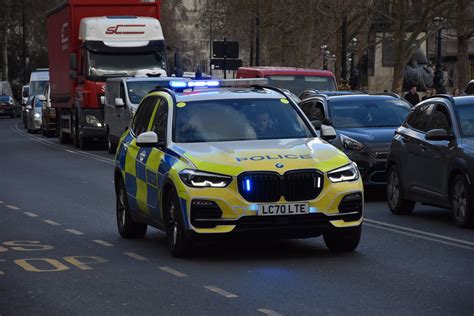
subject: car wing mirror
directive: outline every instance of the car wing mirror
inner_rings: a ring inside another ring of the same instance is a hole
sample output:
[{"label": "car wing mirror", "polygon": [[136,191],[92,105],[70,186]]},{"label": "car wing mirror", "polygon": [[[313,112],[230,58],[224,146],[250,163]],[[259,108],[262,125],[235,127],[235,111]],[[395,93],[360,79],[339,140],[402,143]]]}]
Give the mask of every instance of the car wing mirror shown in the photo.
[{"label": "car wing mirror", "polygon": [[148,132],[145,132],[141,134],[137,137],[136,143],[138,147],[153,147],[158,145],[158,137],[156,133],[152,131]]},{"label": "car wing mirror", "polygon": [[121,98],[115,98],[115,106],[119,108],[124,107],[125,104],[123,99]]},{"label": "car wing mirror", "polygon": [[436,141],[442,141],[447,140],[445,141],[450,141],[455,139],[455,136],[451,134],[447,134],[449,133],[444,129],[435,129],[428,131],[425,136],[426,141],[427,140]]},{"label": "car wing mirror", "polygon": [[100,96],[100,102],[103,106],[104,105],[106,100],[105,96]]},{"label": "car wing mirror", "polygon": [[26,108],[26,110],[31,110],[32,108],[32,106],[31,105],[27,105]]},{"label": "car wing mirror", "polygon": [[321,124],[320,129],[320,136],[323,140],[327,141],[335,139],[337,135],[335,128],[329,125]]}]

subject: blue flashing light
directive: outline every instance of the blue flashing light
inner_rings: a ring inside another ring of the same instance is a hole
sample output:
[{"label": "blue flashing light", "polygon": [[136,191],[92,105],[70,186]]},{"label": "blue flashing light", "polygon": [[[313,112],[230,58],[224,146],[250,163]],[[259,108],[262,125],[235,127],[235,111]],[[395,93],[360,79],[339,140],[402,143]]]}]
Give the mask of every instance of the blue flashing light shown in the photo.
[{"label": "blue flashing light", "polygon": [[170,84],[169,82],[170,87],[176,89],[197,88],[198,88],[219,87],[220,85],[219,81],[215,80],[211,80],[207,81],[170,81]]},{"label": "blue flashing light", "polygon": [[245,188],[247,192],[250,192],[251,190],[251,183],[250,179],[246,179],[245,182]]}]

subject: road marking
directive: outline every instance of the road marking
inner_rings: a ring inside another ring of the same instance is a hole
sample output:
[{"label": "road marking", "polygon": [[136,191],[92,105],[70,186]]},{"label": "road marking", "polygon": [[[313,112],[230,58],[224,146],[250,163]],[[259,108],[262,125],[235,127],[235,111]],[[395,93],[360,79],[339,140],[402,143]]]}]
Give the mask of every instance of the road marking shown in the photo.
[{"label": "road marking", "polygon": [[56,226],[62,225],[54,221],[50,220],[43,220],[43,222],[44,222],[51,225]]},{"label": "road marking", "polygon": [[131,252],[124,252],[124,254],[135,259],[140,261],[144,261],[148,260],[148,259],[135,253]]},{"label": "road marking", "polygon": [[108,247],[112,247],[114,245],[112,244],[102,240],[94,240],[92,241],[100,245]]},{"label": "road marking", "polygon": [[0,204],[3,204],[5,202],[1,201],[0,200]]},{"label": "road marking", "polygon": [[366,222],[374,224],[386,226],[391,228],[398,229],[415,233],[423,234],[424,235],[437,238],[455,242],[463,244],[470,246],[474,246],[474,242],[467,241],[449,237],[447,236],[431,233],[424,231],[410,228],[396,225],[378,221],[367,219],[365,219],[365,223]]},{"label": "road marking", "polygon": [[30,212],[23,212],[24,214],[30,217],[38,217],[38,215],[34,213]]},{"label": "road marking", "polygon": [[237,298],[238,296],[234,294],[219,288],[214,286],[209,285],[203,287],[213,292],[223,296],[227,298]]},{"label": "road marking", "polygon": [[364,223],[365,226],[367,226],[375,228],[389,231],[409,236],[417,238],[431,241],[439,243],[456,247],[469,250],[474,250],[474,247],[471,247],[460,244],[455,243],[429,237],[418,234],[417,234],[406,232],[399,230],[381,226],[375,225],[368,223]]},{"label": "road marking", "polygon": [[283,315],[270,309],[258,309],[256,310],[264,314],[271,316],[281,316]]},{"label": "road marking", "polygon": [[65,231],[66,231],[73,234],[78,235],[83,235],[83,233],[74,229],[65,229]]},{"label": "road marking", "polygon": [[6,207],[11,209],[14,210],[20,210],[20,208],[12,205],[6,205]]},{"label": "road marking", "polygon": [[177,277],[187,277],[187,275],[183,273],[166,266],[164,267],[159,267],[159,269],[163,271],[173,275]]}]

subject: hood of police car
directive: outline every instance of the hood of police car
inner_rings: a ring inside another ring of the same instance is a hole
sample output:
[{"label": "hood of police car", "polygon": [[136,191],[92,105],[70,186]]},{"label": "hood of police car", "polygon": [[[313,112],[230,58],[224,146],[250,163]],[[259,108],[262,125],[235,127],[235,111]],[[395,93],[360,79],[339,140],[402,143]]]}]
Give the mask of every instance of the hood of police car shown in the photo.
[{"label": "hood of police car", "polygon": [[325,172],[332,170],[350,163],[346,155],[331,145],[317,138],[308,139],[292,139],[239,141],[225,142],[173,144],[169,149],[190,161],[196,169],[211,172],[235,176],[246,171],[274,171],[282,174],[289,170],[306,169],[315,169]]}]

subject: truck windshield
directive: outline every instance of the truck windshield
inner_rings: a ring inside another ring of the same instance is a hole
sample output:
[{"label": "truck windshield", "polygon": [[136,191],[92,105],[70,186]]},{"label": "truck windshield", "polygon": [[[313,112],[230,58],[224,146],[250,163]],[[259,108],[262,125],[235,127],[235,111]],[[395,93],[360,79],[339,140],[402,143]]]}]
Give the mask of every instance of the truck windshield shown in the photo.
[{"label": "truck windshield", "polygon": [[280,88],[287,89],[296,95],[300,95],[304,90],[309,89],[315,89],[321,91],[332,91],[336,90],[334,81],[332,77],[312,76],[307,76],[299,75],[295,76],[291,75],[275,75],[267,77],[269,84]]},{"label": "truck windshield", "polygon": [[48,81],[31,81],[30,83],[29,94],[30,96],[41,95],[44,93],[44,89],[46,84]]},{"label": "truck windshield", "polygon": [[88,79],[96,81],[104,81],[104,78],[111,77],[119,75],[124,76],[134,76],[138,70],[148,69],[151,70],[162,69],[166,71],[166,61],[163,54],[159,52],[131,53],[112,54],[110,53],[99,53],[88,51],[88,69],[87,71]]},{"label": "truck windshield", "polygon": [[176,143],[216,142],[275,139],[312,138],[313,134],[291,103],[284,99],[231,99],[229,100],[220,100],[198,101],[183,103],[181,107],[175,107],[175,113],[174,124],[175,128],[173,138]]}]

